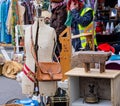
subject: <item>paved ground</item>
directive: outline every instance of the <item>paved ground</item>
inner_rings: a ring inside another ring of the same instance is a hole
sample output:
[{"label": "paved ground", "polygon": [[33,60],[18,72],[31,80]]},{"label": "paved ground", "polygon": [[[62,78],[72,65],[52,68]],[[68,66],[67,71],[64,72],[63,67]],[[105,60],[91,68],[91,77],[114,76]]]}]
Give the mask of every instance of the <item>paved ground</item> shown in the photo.
[{"label": "paved ground", "polygon": [[[4,104],[9,100],[16,98],[22,99],[26,97],[26,96],[22,94],[22,90],[20,84],[15,80],[11,79],[1,76],[0,77],[0,105],[3,104]],[[11,60],[13,54],[14,48],[10,46],[11,47],[4,47],[0,46],[0,53],[2,53],[6,60]]]},{"label": "paved ground", "polygon": [[0,105],[3,104],[5,104],[8,100],[16,98],[22,99],[26,97],[26,96],[22,94],[21,88],[19,83],[15,80],[6,78],[7,77],[0,76]]}]

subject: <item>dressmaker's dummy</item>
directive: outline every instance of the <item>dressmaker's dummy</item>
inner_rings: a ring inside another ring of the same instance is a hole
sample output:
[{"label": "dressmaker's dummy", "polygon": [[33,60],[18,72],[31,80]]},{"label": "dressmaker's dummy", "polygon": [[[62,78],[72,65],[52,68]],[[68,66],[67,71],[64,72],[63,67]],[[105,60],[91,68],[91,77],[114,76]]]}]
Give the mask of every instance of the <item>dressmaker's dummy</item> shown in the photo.
[{"label": "dressmaker's dummy", "polygon": [[[56,35],[55,30],[51,27],[45,24],[44,22],[44,18],[37,18],[37,19],[34,23],[32,26],[32,32],[34,43],[35,41],[37,25],[37,20],[39,21],[39,28],[38,43],[39,47],[38,52],[38,60],[41,61],[52,61],[52,56],[54,45],[54,43],[56,39]],[[30,69],[34,72],[35,70],[35,64],[34,59],[31,53],[31,24],[30,26],[26,28],[25,33],[25,45],[26,55],[26,59],[25,63],[29,68]],[[39,82],[39,85],[40,93],[45,95],[48,96],[49,96],[55,93],[56,89],[56,82],[54,81],[50,82]],[[34,83],[24,74],[23,73],[22,84],[22,90],[23,94],[32,94],[33,92],[34,87]]]}]

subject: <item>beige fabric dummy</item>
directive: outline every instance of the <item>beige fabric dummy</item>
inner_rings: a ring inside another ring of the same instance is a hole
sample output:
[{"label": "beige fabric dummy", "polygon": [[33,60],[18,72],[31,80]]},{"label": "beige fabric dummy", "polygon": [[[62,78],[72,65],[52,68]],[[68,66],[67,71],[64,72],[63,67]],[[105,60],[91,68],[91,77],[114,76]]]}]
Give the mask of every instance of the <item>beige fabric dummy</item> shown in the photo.
[{"label": "beige fabric dummy", "polygon": [[[39,21],[39,29],[38,42],[39,48],[38,53],[38,57],[39,61],[52,61],[52,55],[54,44],[54,38],[56,41],[56,35],[55,30],[51,27],[45,24],[44,23],[44,18],[40,18],[36,20],[40,20]],[[25,44],[26,56],[26,60],[25,64],[33,71],[35,71],[35,64],[34,59],[31,53],[31,25],[30,26],[26,28],[25,35]],[[45,95],[48,96],[53,95],[55,93],[56,89],[56,81],[51,81],[53,82],[39,82],[40,93]],[[25,74],[23,74],[22,83],[22,90],[23,94],[32,94],[34,86],[34,83],[29,80]],[[37,21],[35,21],[33,25],[32,24],[33,40],[35,41],[36,32],[37,26]]]}]

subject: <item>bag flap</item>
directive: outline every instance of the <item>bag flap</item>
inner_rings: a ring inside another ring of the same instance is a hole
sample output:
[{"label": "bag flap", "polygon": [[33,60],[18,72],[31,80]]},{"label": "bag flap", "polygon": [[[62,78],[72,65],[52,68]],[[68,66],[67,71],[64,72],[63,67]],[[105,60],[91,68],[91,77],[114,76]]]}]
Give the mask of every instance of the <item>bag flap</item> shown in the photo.
[{"label": "bag flap", "polygon": [[61,73],[61,67],[60,63],[56,62],[39,62],[39,65],[42,73],[49,74],[49,73],[56,74],[57,74]]}]

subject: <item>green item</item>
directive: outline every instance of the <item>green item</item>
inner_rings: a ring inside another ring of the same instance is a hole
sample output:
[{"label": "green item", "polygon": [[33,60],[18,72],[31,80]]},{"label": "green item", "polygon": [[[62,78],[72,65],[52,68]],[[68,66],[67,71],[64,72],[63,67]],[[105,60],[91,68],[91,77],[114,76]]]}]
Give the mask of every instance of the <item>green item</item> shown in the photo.
[{"label": "green item", "polygon": [[68,11],[67,15],[67,19],[65,23],[66,26],[71,26],[73,16],[72,18],[72,15],[70,11]]}]

